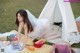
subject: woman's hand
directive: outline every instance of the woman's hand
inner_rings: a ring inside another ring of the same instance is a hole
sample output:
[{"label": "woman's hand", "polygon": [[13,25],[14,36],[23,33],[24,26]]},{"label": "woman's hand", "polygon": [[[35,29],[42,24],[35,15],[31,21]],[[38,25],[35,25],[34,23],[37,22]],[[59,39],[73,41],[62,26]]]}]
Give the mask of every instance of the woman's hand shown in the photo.
[{"label": "woman's hand", "polygon": [[21,37],[20,33],[17,34],[18,42],[20,39],[20,35]]}]

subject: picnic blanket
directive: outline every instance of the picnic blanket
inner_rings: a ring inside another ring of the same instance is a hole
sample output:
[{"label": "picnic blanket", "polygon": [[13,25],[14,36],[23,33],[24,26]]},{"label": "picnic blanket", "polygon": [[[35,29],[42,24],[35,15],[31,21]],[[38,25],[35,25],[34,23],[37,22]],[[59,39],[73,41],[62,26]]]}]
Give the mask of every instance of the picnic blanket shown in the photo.
[{"label": "picnic blanket", "polygon": [[[20,42],[19,45],[16,45],[10,44],[6,46],[4,46],[3,42],[5,38],[6,41],[6,36],[10,36],[12,34],[17,34],[17,31],[13,30],[12,31],[4,33],[0,33],[0,52],[7,53],[52,53],[52,46],[50,45],[45,44],[40,48],[39,48],[34,51],[32,51],[26,48],[26,47],[23,49],[21,48],[24,37],[22,34],[22,37],[20,38]],[[31,40],[29,38],[28,40],[28,44],[32,45],[33,44]],[[16,46],[17,49],[15,49]],[[3,37],[3,38],[2,39],[2,37]],[[29,40],[30,40],[30,41],[29,42]],[[14,46],[15,46],[15,47],[14,48]]]},{"label": "picnic blanket", "polygon": [[[1,51],[0,52],[9,53],[52,53],[52,46],[45,44],[40,48],[37,49],[33,51],[30,50],[25,47],[23,50],[19,49],[13,49],[12,44],[8,45],[9,46],[4,46],[0,40],[0,50],[3,50]],[[21,44],[20,43],[20,45],[21,45]]]}]

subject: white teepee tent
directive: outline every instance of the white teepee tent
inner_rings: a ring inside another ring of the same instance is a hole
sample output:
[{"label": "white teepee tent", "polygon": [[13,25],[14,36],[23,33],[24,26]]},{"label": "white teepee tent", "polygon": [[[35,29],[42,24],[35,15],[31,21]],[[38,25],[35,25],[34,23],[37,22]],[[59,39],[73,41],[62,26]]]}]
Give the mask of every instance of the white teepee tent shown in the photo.
[{"label": "white teepee tent", "polygon": [[48,0],[48,1],[43,10],[42,11],[42,12],[39,17],[39,19],[43,19],[42,18],[48,19],[51,24],[53,24],[55,22],[62,22],[62,38],[66,41],[73,43],[77,43],[80,42],[79,38],[80,40],[78,32],[75,21],[73,13],[69,2],[64,2],[64,0]]}]

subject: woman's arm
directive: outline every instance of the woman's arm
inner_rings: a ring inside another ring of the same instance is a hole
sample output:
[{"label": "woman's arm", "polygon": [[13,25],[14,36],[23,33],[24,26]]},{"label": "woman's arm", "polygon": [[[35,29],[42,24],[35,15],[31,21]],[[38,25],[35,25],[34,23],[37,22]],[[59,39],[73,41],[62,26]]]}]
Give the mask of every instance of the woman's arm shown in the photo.
[{"label": "woman's arm", "polygon": [[28,29],[26,24],[24,24],[24,39],[23,46],[24,48],[27,40],[28,33]]},{"label": "woman's arm", "polygon": [[28,34],[28,28],[26,24],[24,24],[24,32],[26,38]]},{"label": "woman's arm", "polygon": [[25,23],[21,22],[19,24],[17,36],[19,41],[20,38],[21,32],[21,31],[23,27],[23,24]]}]

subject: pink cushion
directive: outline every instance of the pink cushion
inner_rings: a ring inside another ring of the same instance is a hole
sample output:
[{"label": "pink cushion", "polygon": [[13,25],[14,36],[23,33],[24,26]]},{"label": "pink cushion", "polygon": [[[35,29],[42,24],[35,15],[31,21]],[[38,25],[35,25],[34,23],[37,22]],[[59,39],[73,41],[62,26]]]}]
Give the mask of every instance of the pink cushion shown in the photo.
[{"label": "pink cushion", "polygon": [[68,45],[56,45],[56,47],[58,51],[58,53],[71,53],[70,49]]}]

